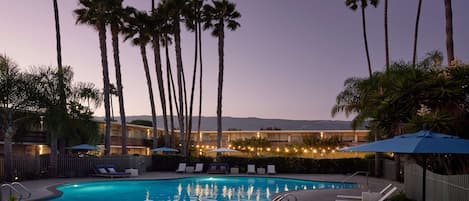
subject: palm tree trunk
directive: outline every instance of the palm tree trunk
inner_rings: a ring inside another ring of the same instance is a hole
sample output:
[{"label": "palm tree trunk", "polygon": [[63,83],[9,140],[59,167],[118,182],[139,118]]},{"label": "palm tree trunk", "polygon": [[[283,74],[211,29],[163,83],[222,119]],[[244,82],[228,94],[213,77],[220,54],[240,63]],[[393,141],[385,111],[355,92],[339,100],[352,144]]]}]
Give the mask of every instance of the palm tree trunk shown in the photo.
[{"label": "palm tree trunk", "polygon": [[119,51],[119,37],[118,39],[119,30],[117,26],[115,25],[111,25],[112,40],[113,48],[113,52],[115,68],[116,76],[117,88],[117,92],[119,104],[119,108],[121,123],[122,146],[122,154],[124,155],[128,154],[127,147],[127,131],[126,118],[124,104],[123,90],[122,81],[120,60]]},{"label": "palm tree trunk", "polygon": [[[203,73],[202,66],[203,68],[202,55],[202,46],[201,27],[201,23],[199,20],[197,29],[198,33],[199,51],[199,65],[200,69],[199,82],[199,103],[198,120],[197,133],[198,137],[200,137],[201,123],[202,102],[202,77]],[[201,140],[200,138],[199,141]]]},{"label": "palm tree trunk", "polygon": [[159,42],[160,38],[158,34],[154,34],[153,39],[154,57],[156,73],[157,77],[157,81],[159,92],[162,109],[163,117],[164,130],[165,142],[165,146],[169,146],[170,141],[169,137],[168,123],[167,119],[166,102],[164,87],[163,82],[163,77],[161,60],[160,51],[160,46]]},{"label": "palm tree trunk", "polygon": [[451,66],[451,62],[454,60],[454,56],[453,37],[453,32],[452,13],[452,1],[450,0],[445,0],[445,9],[446,29],[446,45],[448,61],[448,67]]},{"label": "palm tree trunk", "polygon": [[389,45],[388,28],[388,0],[385,0],[384,3],[384,20],[385,38],[385,45],[386,63],[386,71],[389,71],[390,64],[389,59]]},{"label": "palm tree trunk", "polygon": [[[54,14],[55,19],[56,37],[57,62],[58,74],[58,84],[59,96],[59,100],[61,111],[61,117],[62,115],[64,120],[66,117],[66,100],[64,80],[64,75],[62,63],[61,46],[60,23],[59,18],[59,14],[57,0],[53,0]],[[52,138],[51,141],[51,152],[55,154],[49,159],[56,160],[57,154],[57,138]],[[51,176],[55,177],[57,172],[57,162],[51,162],[49,169]],[[57,122],[57,123],[61,124],[65,121]],[[58,126],[63,127],[64,126]]]},{"label": "palm tree trunk", "polygon": [[107,57],[106,37],[106,33],[105,24],[101,21],[98,25],[99,39],[101,55],[101,60],[103,71],[102,70],[103,75],[104,95],[105,118],[105,140],[104,138],[105,146],[105,155],[109,155],[110,151],[110,103],[109,99],[110,101],[109,73]]},{"label": "palm tree trunk", "polygon": [[219,23],[220,28],[219,26],[218,44],[219,64],[218,81],[218,85],[217,106],[217,148],[221,148],[222,132],[222,99],[223,85],[224,63],[224,24],[222,20]]},{"label": "palm tree trunk", "polygon": [[367,36],[366,25],[365,7],[363,6],[361,6],[362,20],[362,24],[363,32],[364,42],[366,54],[367,62],[368,66],[369,76],[372,77],[372,72],[370,58],[368,46]]},{"label": "palm tree trunk", "polygon": [[174,89],[174,87],[172,87],[171,82],[172,78],[170,77],[171,73],[171,69],[169,55],[169,45],[168,43],[167,36],[165,36],[165,45],[166,63],[166,74],[167,78],[168,94],[169,105],[170,117],[171,136],[172,139],[175,135],[174,130],[174,120],[173,109],[172,98],[171,89]]},{"label": "palm tree trunk", "polygon": [[[176,31],[174,32],[175,44],[176,59],[177,65],[177,73],[178,91],[179,97],[178,95],[179,103],[179,113],[178,117],[179,121],[179,127],[181,139],[180,138],[181,144],[182,145],[186,144],[185,143],[185,135],[184,112],[184,107],[183,80],[183,67],[182,60],[181,45],[179,19],[176,19],[174,30]],[[184,146],[182,146],[182,153],[186,153],[184,149]]]},{"label": "palm tree trunk", "polygon": [[146,49],[145,44],[140,44],[140,51],[142,58],[146,78],[150,102],[152,117],[153,137],[153,148],[156,148],[158,145],[158,139],[156,114],[155,106],[154,101],[154,97],[152,87],[151,77],[150,75],[148,62],[146,54]]},{"label": "palm tree trunk", "polygon": [[[199,43],[198,42],[198,33],[197,28],[198,26],[196,21],[195,24],[194,22],[196,30],[194,32],[195,40],[194,59],[194,65],[192,77],[191,93],[190,98],[189,114],[188,118],[187,133],[187,138],[189,142],[191,140],[192,128],[193,107],[194,99],[195,84],[196,78],[197,70],[198,48]],[[186,143],[186,150],[188,153],[189,147],[189,143]]]},{"label": "palm tree trunk", "polygon": [[412,64],[414,67],[416,64],[417,48],[418,32],[419,22],[421,10],[422,0],[419,0],[418,4],[418,8],[417,12],[415,28],[414,37],[413,55]]}]

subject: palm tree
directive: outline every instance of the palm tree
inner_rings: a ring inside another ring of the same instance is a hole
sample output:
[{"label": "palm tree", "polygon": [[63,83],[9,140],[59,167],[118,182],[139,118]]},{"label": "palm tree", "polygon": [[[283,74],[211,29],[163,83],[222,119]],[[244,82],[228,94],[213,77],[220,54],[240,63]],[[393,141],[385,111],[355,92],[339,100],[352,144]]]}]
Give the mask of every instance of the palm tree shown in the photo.
[{"label": "palm tree", "polygon": [[164,84],[162,68],[160,50],[160,41],[163,27],[165,21],[164,16],[153,7],[154,4],[152,0],[152,8],[150,28],[152,29],[151,38],[152,43],[153,47],[155,67],[160,98],[163,116],[164,131],[165,141],[165,146],[169,146],[170,142],[169,135],[166,106],[166,100],[164,88]]},{"label": "palm tree", "polygon": [[389,45],[388,28],[388,0],[384,0],[384,20],[385,38],[385,48],[386,66],[386,70],[389,70],[389,64],[390,66],[389,59]]},{"label": "palm tree", "polygon": [[452,1],[450,0],[445,0],[445,9],[446,29],[446,45],[448,61],[448,66],[452,66],[451,62],[454,60],[454,56],[453,37],[453,33],[452,14]]},{"label": "palm tree", "polygon": [[4,136],[4,146],[3,144],[4,159],[3,167],[4,173],[4,181],[12,181],[13,177],[13,165],[12,161],[13,157],[12,151],[13,151],[12,143],[13,137],[16,133],[20,121],[24,119],[24,115],[16,115],[21,111],[33,109],[34,105],[30,98],[35,94],[33,89],[35,85],[30,77],[20,72],[17,64],[5,55],[0,55],[0,131]]},{"label": "palm tree", "polygon": [[146,78],[150,102],[152,116],[153,132],[153,147],[156,148],[157,144],[157,125],[156,114],[152,84],[147,56],[146,49],[146,45],[151,41],[151,35],[152,31],[149,25],[151,22],[150,17],[144,12],[139,11],[132,9],[131,15],[127,18],[123,31],[125,35],[125,40],[131,39],[132,45],[139,46]]},{"label": "palm tree", "polygon": [[413,55],[412,61],[412,65],[416,66],[417,54],[417,48],[418,32],[419,22],[421,10],[422,0],[419,0],[418,5],[416,20],[415,26],[414,37]]},{"label": "palm tree", "polygon": [[[197,70],[197,63],[199,52],[202,49],[198,46],[202,44],[198,40],[202,37],[199,37],[200,32],[199,31],[199,26],[201,23],[201,9],[203,5],[203,1],[199,0],[193,0],[188,3],[187,9],[185,13],[186,21],[186,26],[190,31],[194,31],[195,44],[194,57],[194,65],[192,77],[192,81],[190,98],[189,111],[188,122],[186,131],[187,135],[187,139],[191,139],[193,109],[194,97],[195,85]],[[186,143],[185,151],[188,151],[189,147],[189,143]],[[199,130],[197,133],[201,132]],[[201,55],[200,58],[201,60]],[[200,112],[200,107],[199,109]],[[200,106],[200,102],[199,105]]]},{"label": "palm tree", "polygon": [[98,31],[99,39],[99,43],[101,54],[101,61],[103,72],[104,97],[105,117],[105,123],[106,121],[105,130],[105,155],[108,155],[110,152],[110,113],[109,94],[109,72],[107,58],[106,36],[106,32],[107,10],[106,10],[109,6],[105,4],[109,1],[93,0],[80,0],[80,5],[83,7],[75,10],[74,11],[77,18],[76,23],[81,24],[85,24],[89,25],[93,27]]},{"label": "palm tree", "polygon": [[204,27],[205,29],[212,28],[212,35],[218,38],[219,69],[218,76],[218,84],[217,107],[217,147],[220,148],[221,147],[222,127],[222,100],[223,84],[224,62],[224,42],[225,34],[224,30],[226,25],[227,29],[233,31],[237,29],[240,25],[236,20],[242,16],[236,9],[236,5],[233,3],[226,0],[212,0],[213,6],[208,4],[204,6],[204,12],[206,12],[207,21],[205,22]]},{"label": "palm tree", "polygon": [[[180,32],[181,34],[180,25],[181,17],[186,4],[186,0],[164,0],[160,6],[166,8],[168,16],[171,23],[171,27],[172,33],[174,37],[175,47],[176,61],[177,71],[178,95],[178,99],[179,104],[178,113],[179,128],[181,135],[181,144],[184,145],[185,143],[185,130],[184,109],[184,105],[187,105],[185,89],[184,73],[182,59],[181,43],[181,39]],[[182,152],[186,153],[185,149],[183,145]]]},{"label": "palm tree", "polygon": [[[57,64],[58,70],[58,81],[59,87],[58,85],[60,104],[61,110],[58,111],[60,116],[63,116],[65,119],[66,106],[65,93],[64,84],[64,80],[62,63],[61,46],[60,25],[59,18],[59,14],[57,0],[53,0],[54,14],[55,19],[56,37]],[[55,135],[51,135],[51,152],[49,172],[50,176],[56,176],[57,170],[57,163],[56,159],[57,155],[57,139]],[[58,127],[63,128],[63,121],[57,121]]]},{"label": "palm tree", "polygon": [[[114,61],[116,76],[117,89],[115,91],[114,95],[118,96],[119,106],[119,110],[121,122],[122,149],[122,154],[127,155],[127,131],[125,109],[123,91],[122,79],[121,72],[121,68],[119,52],[119,34],[122,28],[124,23],[123,19],[129,15],[130,9],[124,9],[122,5],[123,0],[112,0],[109,11],[109,20],[108,22],[110,25],[112,39],[113,53]],[[113,119],[114,121],[114,115],[112,115]]]},{"label": "palm tree", "polygon": [[365,10],[368,5],[368,1],[372,6],[377,7],[378,1],[379,0],[345,0],[345,5],[354,11],[357,10],[358,6],[358,2],[360,2],[361,14],[362,18],[362,22],[363,36],[365,48],[366,55],[368,67],[369,74],[370,78],[372,76],[372,72],[370,58],[368,46],[367,36],[366,25],[366,21]]}]

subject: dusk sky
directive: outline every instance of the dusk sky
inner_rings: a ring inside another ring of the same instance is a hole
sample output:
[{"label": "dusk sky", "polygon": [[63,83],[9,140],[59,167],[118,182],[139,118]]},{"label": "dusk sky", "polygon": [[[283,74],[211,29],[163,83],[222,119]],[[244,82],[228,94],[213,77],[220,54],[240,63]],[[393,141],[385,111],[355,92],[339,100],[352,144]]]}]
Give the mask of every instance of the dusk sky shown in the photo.
[{"label": "dusk sky", "polygon": [[[353,12],[340,0],[236,0],[237,8],[242,15],[239,21],[241,26],[237,31],[226,33],[225,52],[225,72],[223,102],[223,116],[295,119],[309,120],[332,119],[330,112],[337,94],[342,90],[344,80],[349,77],[367,77],[367,68],[364,50],[360,11]],[[0,0],[0,51],[13,59],[26,70],[32,66],[45,65],[56,66],[55,32],[52,0]],[[94,83],[97,87],[102,88],[102,75],[97,31],[88,26],[75,24],[74,9],[78,8],[78,0],[59,0],[62,46],[63,64],[72,66],[75,73],[75,81],[85,81]],[[150,115],[150,110],[146,82],[139,50],[126,42],[121,44],[121,58],[126,111],[127,115]],[[392,61],[400,60],[411,61],[413,37],[418,0],[389,0],[389,16],[390,56]],[[439,50],[444,53],[446,61],[444,0],[428,0],[423,2],[420,24],[418,47],[418,57],[422,58],[428,51]],[[203,37],[204,79],[203,116],[216,116],[217,75],[218,69],[217,40],[206,31]],[[367,24],[369,45],[373,71],[384,70],[384,31],[383,18],[384,0],[377,8],[367,8]],[[469,0],[453,0],[453,19],[455,56],[465,62],[469,60]],[[193,34],[184,31],[182,41],[184,66],[186,73],[193,70]],[[125,4],[148,10],[151,5],[151,0],[126,0]],[[112,56],[112,47],[108,36],[108,57],[111,82],[116,83]],[[153,81],[154,95],[158,96],[152,51],[147,47]],[[102,106],[96,112],[96,116],[103,116],[104,110]],[[118,117],[117,98],[114,98],[114,110]],[[161,116],[161,108],[157,97],[157,114]],[[342,114],[333,119],[341,120],[346,119]],[[170,47],[170,54],[174,55],[174,47]],[[187,73],[186,79],[192,77]],[[175,66],[174,58],[171,65]]]}]

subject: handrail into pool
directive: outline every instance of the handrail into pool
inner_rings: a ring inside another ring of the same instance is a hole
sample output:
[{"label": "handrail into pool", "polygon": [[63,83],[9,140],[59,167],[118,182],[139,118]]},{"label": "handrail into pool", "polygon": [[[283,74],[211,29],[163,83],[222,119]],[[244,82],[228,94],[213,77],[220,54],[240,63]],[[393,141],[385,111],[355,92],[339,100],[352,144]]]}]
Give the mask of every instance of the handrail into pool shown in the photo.
[{"label": "handrail into pool", "polygon": [[297,201],[297,197],[290,193],[284,193],[286,194],[282,194],[278,196],[271,200],[274,201]]},{"label": "handrail into pool", "polygon": [[340,182],[344,183],[353,177],[359,174],[364,174],[366,177],[366,183],[367,189],[369,188],[369,184],[368,180],[369,172],[367,171],[358,171],[352,174],[352,175],[347,177]]},{"label": "handrail into pool", "polygon": [[0,198],[2,197],[1,192],[2,189],[7,187],[8,188],[10,189],[8,197],[9,196],[13,195],[12,194],[12,190],[18,194],[19,195],[19,199],[17,200],[21,200],[22,199],[22,195],[16,188],[9,184],[2,184],[0,187]]},{"label": "handrail into pool", "polygon": [[[19,182],[14,182],[10,184],[12,185],[10,186],[19,186],[22,190],[23,191],[27,194],[26,195],[25,199],[26,199],[30,198],[32,194],[30,189],[29,189]],[[20,195],[23,196],[23,194]]]}]

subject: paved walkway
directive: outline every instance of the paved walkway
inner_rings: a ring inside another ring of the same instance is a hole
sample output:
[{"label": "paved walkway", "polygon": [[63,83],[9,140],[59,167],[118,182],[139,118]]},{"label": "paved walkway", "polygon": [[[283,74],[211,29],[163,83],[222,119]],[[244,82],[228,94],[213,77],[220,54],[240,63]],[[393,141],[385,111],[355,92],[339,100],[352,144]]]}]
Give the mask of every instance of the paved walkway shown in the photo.
[{"label": "paved walkway", "polygon": [[[300,201],[334,201],[337,194],[356,195],[361,195],[361,192],[368,190],[366,183],[366,177],[362,176],[357,176],[349,181],[358,183],[360,187],[355,189],[332,189],[312,190],[290,191],[288,193],[292,194]],[[55,186],[64,184],[89,181],[100,181],[111,180],[113,179],[94,177],[90,177],[86,178],[62,178],[25,181],[20,182],[32,191],[32,197],[28,200],[35,200],[47,198],[56,195],[57,191],[53,191]],[[280,174],[271,176],[273,177],[294,178],[307,180],[330,181],[341,181],[348,176],[346,175],[320,174]],[[202,175],[203,176],[208,174],[179,174],[167,172],[149,172],[141,174],[138,177],[126,178],[122,180],[149,179],[154,179],[177,178]],[[378,191],[385,187],[387,184],[392,183],[398,187],[401,191],[403,184],[383,179],[371,178],[368,179],[369,189],[372,191]],[[248,176],[244,174],[234,175],[235,176]],[[269,175],[261,175],[265,177]]]}]

